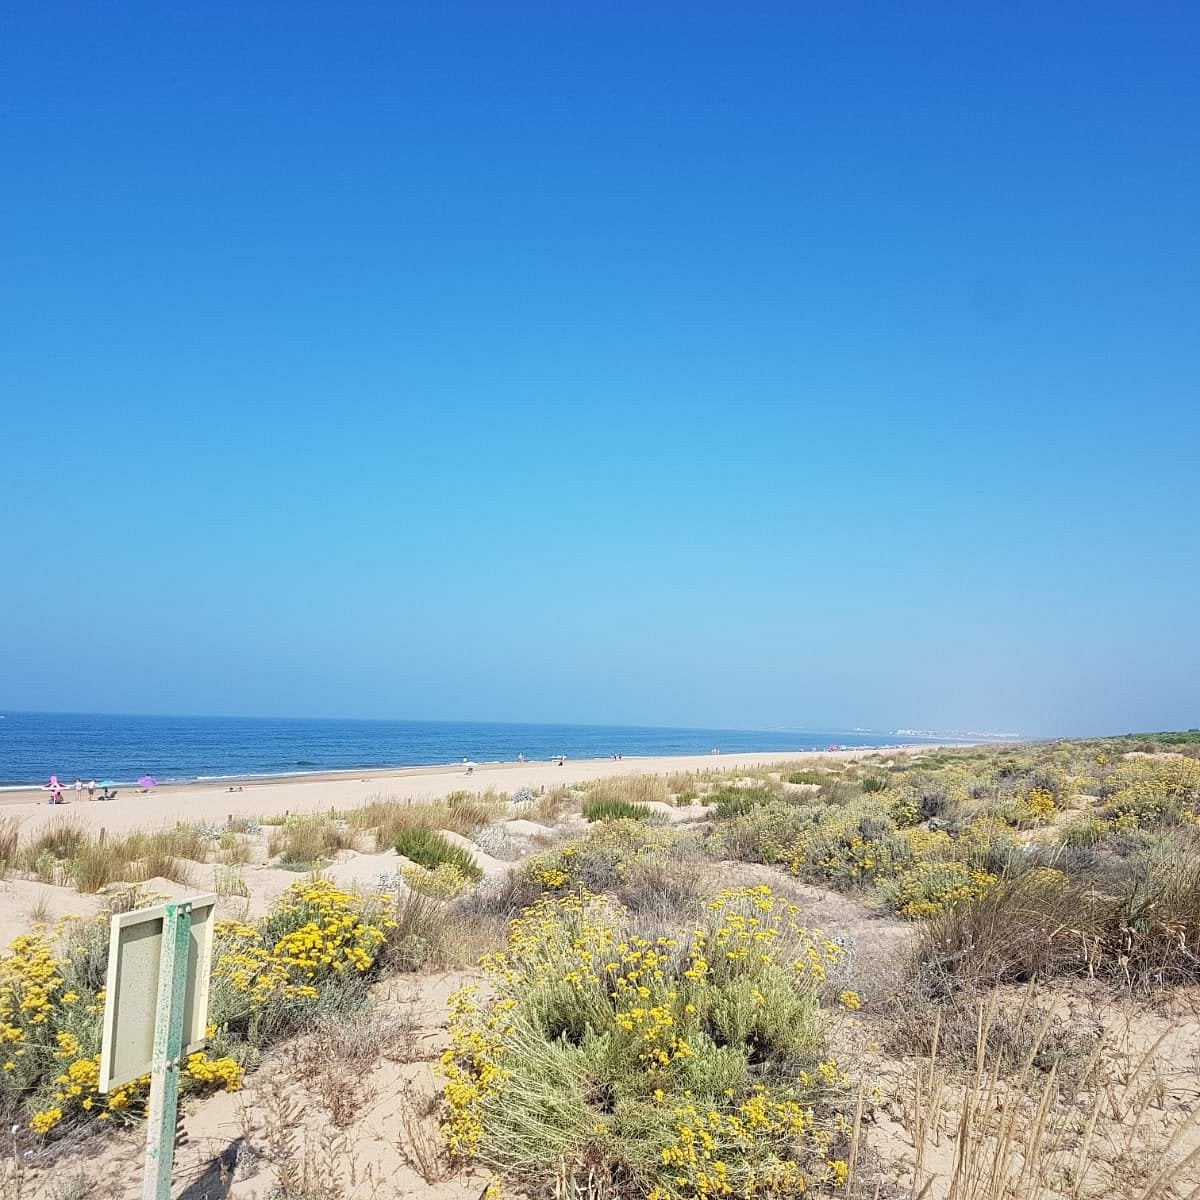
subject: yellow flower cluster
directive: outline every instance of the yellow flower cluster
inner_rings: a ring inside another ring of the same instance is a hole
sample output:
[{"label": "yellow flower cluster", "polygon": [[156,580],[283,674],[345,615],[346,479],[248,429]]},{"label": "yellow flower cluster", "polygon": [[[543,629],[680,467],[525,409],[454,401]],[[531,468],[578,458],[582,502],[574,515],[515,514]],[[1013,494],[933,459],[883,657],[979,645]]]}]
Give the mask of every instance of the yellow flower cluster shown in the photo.
[{"label": "yellow flower cluster", "polygon": [[0,1043],[20,1042],[29,1036],[29,1027],[45,1024],[64,984],[61,972],[62,962],[54,956],[51,939],[53,935],[40,931],[17,937],[10,945],[7,953],[0,961]]},{"label": "yellow flower cluster", "polygon": [[[720,917],[720,921],[712,935],[712,944],[728,966],[716,973],[728,979],[749,962],[764,967],[780,961],[779,949],[783,949],[793,972],[818,984],[826,980],[829,968],[838,962],[843,952],[838,945],[818,932],[806,929],[800,923],[798,905],[774,896],[770,887],[762,885],[752,888],[725,889],[709,905],[709,909]],[[703,930],[696,930],[689,958],[694,963],[699,962],[695,954],[707,944]]]},{"label": "yellow flower cluster", "polygon": [[484,1100],[499,1093],[508,1075],[499,1064],[505,1050],[503,1038],[509,1031],[506,1015],[516,1005],[514,1000],[503,1001],[483,1013],[476,1001],[475,985],[467,985],[449,998],[451,1043],[440,1059],[438,1072],[445,1080],[444,1097],[447,1116],[440,1129],[449,1151],[456,1156],[468,1156],[476,1152],[484,1130],[481,1109]]},{"label": "yellow flower cluster", "polygon": [[246,993],[246,1010],[260,1008],[270,1001],[315,999],[319,993],[314,986],[292,981],[286,966],[263,942],[263,936],[257,928],[235,921],[219,921],[215,928],[217,950],[213,968],[214,986],[226,982],[236,991]]},{"label": "yellow flower cluster", "polygon": [[37,1112],[31,1119],[30,1126],[38,1134],[46,1134],[62,1120],[63,1114],[60,1108],[56,1107]]},{"label": "yellow flower cluster", "polygon": [[1046,788],[1032,788],[1026,797],[1026,802],[1038,823],[1045,824],[1053,820],[1057,810],[1053,793]]},{"label": "yellow flower cluster", "polygon": [[76,1111],[89,1114],[101,1121],[108,1121],[118,1114],[131,1115],[141,1109],[148,1095],[150,1078],[148,1074],[104,1094],[99,1091],[100,1054],[81,1055],[79,1041],[73,1034],[62,1032],[57,1036],[61,1049],[60,1058],[71,1060],[63,1071],[53,1079],[52,1106],[34,1115],[30,1125],[40,1132],[46,1132],[69,1114]]},{"label": "yellow flower cluster", "polygon": [[[60,1035],[60,1022],[78,1007],[79,995],[67,989],[63,972],[64,962],[55,955],[53,947],[60,930],[39,928],[34,932],[16,937],[0,959],[0,1089],[19,1093],[28,1092],[48,1070],[47,1064],[67,1056],[76,1044],[73,1038],[63,1039]],[[44,1117],[40,1123],[51,1129],[58,1119]]]},{"label": "yellow flower cluster", "polygon": [[368,919],[362,899],[337,888],[327,879],[319,878],[290,888],[267,923],[291,923],[303,922],[276,940],[271,955],[284,965],[291,977],[313,982],[350,967],[361,973],[369,969],[386,938],[386,929],[395,925],[386,918]]},{"label": "yellow flower cluster", "polygon": [[690,1101],[673,1109],[675,1138],[660,1151],[663,1165],[671,1170],[669,1180],[657,1186],[648,1194],[658,1200],[674,1200],[682,1195],[692,1200],[712,1200],[717,1197],[735,1195],[740,1197],[804,1195],[814,1183],[844,1184],[849,1169],[845,1160],[828,1157],[827,1153],[809,1157],[804,1166],[786,1149],[812,1143],[825,1152],[832,1142],[828,1132],[819,1128],[812,1109],[791,1098],[774,1097],[759,1087],[739,1103],[722,1111],[713,1106],[705,1110]]},{"label": "yellow flower cluster", "polygon": [[243,1069],[235,1060],[227,1056],[213,1059],[203,1052],[197,1052],[188,1056],[184,1065],[185,1076],[198,1083],[208,1085],[219,1085],[224,1091],[231,1092],[240,1090],[243,1082]]}]

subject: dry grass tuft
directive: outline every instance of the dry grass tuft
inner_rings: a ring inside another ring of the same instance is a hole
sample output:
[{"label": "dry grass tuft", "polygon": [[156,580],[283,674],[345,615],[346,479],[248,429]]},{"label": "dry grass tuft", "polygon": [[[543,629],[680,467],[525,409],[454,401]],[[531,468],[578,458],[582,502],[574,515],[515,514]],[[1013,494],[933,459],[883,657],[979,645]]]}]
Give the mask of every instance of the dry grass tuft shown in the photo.
[{"label": "dry grass tuft", "polygon": [[82,846],[92,840],[88,830],[78,821],[68,816],[60,816],[40,831],[31,843],[23,851],[24,855],[36,860],[41,855],[48,854],[57,859],[71,859]]},{"label": "dry grass tuft", "polygon": [[565,786],[557,786],[541,793],[534,799],[526,815],[532,820],[543,822],[553,822],[569,810],[578,808],[581,801],[581,795],[573,789]]},{"label": "dry grass tuft", "polygon": [[291,1067],[304,1082],[306,1088],[339,1130],[348,1127],[363,1109],[377,1098],[377,1088],[372,1078],[373,1069],[384,1059],[408,1062],[414,1055],[415,1031],[411,1018],[403,1012],[387,1015],[374,1011],[328,1016],[318,1021],[314,1029],[291,1043],[287,1050]]},{"label": "dry grass tuft", "polygon": [[588,790],[588,805],[609,803],[613,804],[642,805],[653,803],[669,803],[671,798],[667,783],[663,776],[652,774],[632,774],[598,781]]},{"label": "dry grass tuft", "polygon": [[438,1095],[419,1090],[410,1080],[399,1093],[399,1113],[402,1136],[397,1143],[398,1151],[407,1164],[419,1173],[426,1184],[437,1184],[450,1177],[453,1171],[439,1133],[438,1115],[440,1103]]},{"label": "dry grass tuft", "polygon": [[1200,1120],[1200,1110],[1184,1116],[1156,1111],[1152,1047],[1122,1081],[1114,1075],[1102,1036],[1078,1068],[1075,1082],[1082,1104],[1060,1104],[1061,1082],[1058,1062],[1046,1067],[1043,1057],[1054,1018],[1045,1014],[1034,1025],[1015,1070],[1006,1069],[1011,1059],[995,1050],[994,1028],[998,1011],[995,996],[978,1011],[974,1064],[965,1083],[957,1083],[953,1066],[947,1071],[941,1021],[934,1021],[929,1054],[914,1067],[906,1121],[917,1153],[911,1197],[939,1196],[952,1200],[1074,1200],[1165,1200],[1200,1195],[1196,1171],[1200,1148],[1192,1148]]},{"label": "dry grass tuft", "polygon": [[20,823],[17,818],[9,816],[0,818],[0,880],[5,877],[8,867],[16,861]]},{"label": "dry grass tuft", "polygon": [[443,802],[402,801],[391,797],[381,797],[362,807],[348,812],[345,819],[351,828],[364,833],[373,832],[377,849],[394,845],[399,837],[412,830],[447,830],[468,836],[504,812],[504,801],[492,790],[480,796],[464,792],[453,793]]},{"label": "dry grass tuft", "polygon": [[338,853],[356,848],[355,830],[346,822],[327,816],[317,816],[290,821],[283,826],[272,828],[268,835],[268,852],[271,857],[278,856],[281,866],[290,869],[307,870],[334,859]]}]

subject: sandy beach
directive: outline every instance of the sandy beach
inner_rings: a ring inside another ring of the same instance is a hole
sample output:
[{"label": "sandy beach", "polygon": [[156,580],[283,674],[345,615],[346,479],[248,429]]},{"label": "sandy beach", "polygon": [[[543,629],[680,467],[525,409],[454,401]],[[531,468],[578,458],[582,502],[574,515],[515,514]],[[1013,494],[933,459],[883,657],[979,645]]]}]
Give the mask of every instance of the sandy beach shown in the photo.
[{"label": "sandy beach", "polygon": [[[334,773],[242,782],[231,792],[227,783],[203,783],[159,787],[147,792],[123,787],[113,801],[75,800],[74,790],[67,790],[67,804],[49,806],[45,790],[14,791],[0,796],[0,815],[18,816],[26,835],[66,815],[94,830],[103,828],[113,835],[183,823],[221,824],[231,817],[258,817],[356,808],[379,796],[428,800],[442,798],[456,791],[481,793],[490,789],[510,793],[522,788],[547,788],[636,773],[727,771],[776,763],[832,758],[843,760],[896,752],[900,749],[857,748],[837,751],[766,752],[566,761],[562,767],[553,762],[479,764],[470,775],[461,765]],[[936,746],[926,744],[903,748],[915,752],[935,750]]]}]

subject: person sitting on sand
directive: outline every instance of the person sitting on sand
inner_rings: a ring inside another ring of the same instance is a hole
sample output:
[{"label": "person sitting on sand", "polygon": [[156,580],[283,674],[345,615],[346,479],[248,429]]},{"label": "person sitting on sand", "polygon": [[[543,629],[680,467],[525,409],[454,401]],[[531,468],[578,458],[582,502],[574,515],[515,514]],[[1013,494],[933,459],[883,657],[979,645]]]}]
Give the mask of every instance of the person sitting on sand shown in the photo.
[{"label": "person sitting on sand", "polygon": [[52,805],[62,803],[63,791],[62,786],[56,775],[52,774],[46,787],[49,792],[49,798],[48,803]]}]

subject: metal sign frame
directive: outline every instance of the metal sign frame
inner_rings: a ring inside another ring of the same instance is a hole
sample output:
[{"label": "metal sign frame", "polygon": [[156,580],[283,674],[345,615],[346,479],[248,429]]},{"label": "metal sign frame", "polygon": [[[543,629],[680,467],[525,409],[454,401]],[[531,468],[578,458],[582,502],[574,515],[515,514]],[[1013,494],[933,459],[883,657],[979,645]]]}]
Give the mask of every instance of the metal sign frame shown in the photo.
[{"label": "metal sign frame", "polygon": [[99,1086],[103,1093],[148,1073],[151,1077],[143,1200],[169,1200],[178,1107],[179,1082],[183,1058],[205,1045],[216,897],[211,893],[112,916]]}]

